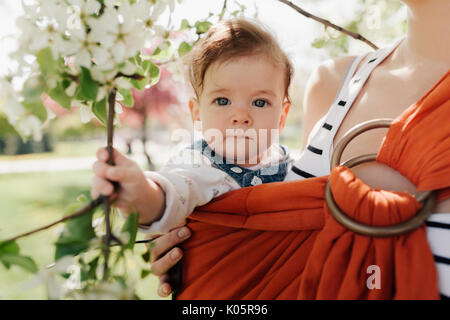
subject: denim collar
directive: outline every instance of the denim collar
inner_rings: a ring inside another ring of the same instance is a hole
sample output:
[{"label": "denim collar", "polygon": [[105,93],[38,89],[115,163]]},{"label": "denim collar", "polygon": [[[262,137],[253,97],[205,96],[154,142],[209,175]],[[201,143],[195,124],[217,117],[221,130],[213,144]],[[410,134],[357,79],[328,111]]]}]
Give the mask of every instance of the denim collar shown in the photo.
[{"label": "denim collar", "polygon": [[188,148],[194,149],[199,151],[210,160],[212,166],[225,172],[235,180],[239,184],[241,188],[267,183],[283,181],[285,178],[292,165],[293,161],[287,153],[286,148],[279,144],[284,153],[284,157],[280,162],[275,165],[261,168],[256,170],[252,170],[233,163],[227,163],[227,160],[222,156],[217,154],[210,147],[204,139],[196,141]]}]

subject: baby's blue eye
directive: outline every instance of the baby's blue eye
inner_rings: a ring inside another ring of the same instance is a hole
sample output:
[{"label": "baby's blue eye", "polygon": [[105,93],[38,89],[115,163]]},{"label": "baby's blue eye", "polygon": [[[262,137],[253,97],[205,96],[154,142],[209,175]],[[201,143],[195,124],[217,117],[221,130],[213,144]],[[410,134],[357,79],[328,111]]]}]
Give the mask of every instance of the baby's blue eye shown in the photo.
[{"label": "baby's blue eye", "polygon": [[267,103],[268,102],[262,99],[258,99],[254,101],[253,104],[254,106],[259,107],[264,107]]},{"label": "baby's blue eye", "polygon": [[214,102],[220,106],[224,106],[230,104],[230,100],[226,98],[218,98],[215,100],[216,101]]}]

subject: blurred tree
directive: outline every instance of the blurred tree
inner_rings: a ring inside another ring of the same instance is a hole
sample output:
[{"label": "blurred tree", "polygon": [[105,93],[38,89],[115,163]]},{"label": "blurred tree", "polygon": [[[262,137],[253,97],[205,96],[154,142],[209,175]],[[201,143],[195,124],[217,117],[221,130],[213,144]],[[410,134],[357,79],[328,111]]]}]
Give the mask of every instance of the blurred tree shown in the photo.
[{"label": "blurred tree", "polygon": [[[147,159],[149,170],[156,170],[146,149],[147,140],[149,139],[148,132],[149,117],[164,125],[168,125],[171,122],[175,122],[181,127],[184,125],[181,118],[184,113],[181,109],[184,103],[182,98],[188,89],[187,85],[175,80],[171,73],[165,67],[160,66],[160,79],[157,84],[147,89],[140,91],[135,89],[131,89],[134,103],[132,108],[123,108],[123,113],[119,114],[119,118],[122,124],[140,131],[139,136],[143,146],[144,153]],[[132,152],[131,147],[131,141],[127,141],[129,152]],[[120,104],[125,104],[123,99]]]},{"label": "blurred tree", "polygon": [[56,102],[47,95],[43,93],[42,100],[44,105],[47,109],[49,113],[54,113],[56,116],[55,120],[49,123],[49,131],[60,140],[78,140],[81,138],[88,138],[97,137],[102,138],[104,135],[104,130],[103,126],[99,120],[95,118],[91,121],[87,123],[82,123],[80,122],[78,113],[80,108],[72,106],[70,110],[63,108]]},{"label": "blurred tree", "polygon": [[53,145],[51,135],[49,132],[44,132],[41,140],[39,141],[30,140],[24,141],[22,139],[12,125],[8,122],[7,118],[0,114],[0,154],[11,155],[27,154],[31,153],[44,152],[49,152],[53,151]]}]

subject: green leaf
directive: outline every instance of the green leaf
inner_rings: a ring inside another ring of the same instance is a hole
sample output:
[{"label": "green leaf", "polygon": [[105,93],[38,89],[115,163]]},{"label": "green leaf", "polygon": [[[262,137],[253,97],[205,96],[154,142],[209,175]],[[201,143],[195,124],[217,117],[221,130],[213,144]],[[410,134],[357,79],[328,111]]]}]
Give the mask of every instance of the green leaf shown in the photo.
[{"label": "green leaf", "polygon": [[0,242],[0,256],[3,254],[9,254],[7,253],[14,254],[18,254],[20,251],[20,249],[18,245],[15,241],[4,241]]},{"label": "green leaf", "polygon": [[1,256],[5,254],[19,254],[20,249],[17,243],[13,241],[14,242],[8,241],[3,241],[5,242],[0,242],[0,260],[7,269],[11,268],[9,263],[2,260],[1,261]]},{"label": "green leaf", "polygon": [[23,86],[23,92],[22,92],[25,100],[29,102],[37,103],[41,102],[41,95],[44,91],[45,87],[43,82],[41,78],[37,76],[32,76],[26,81],[25,82]]},{"label": "green leaf", "polygon": [[[55,254],[55,261],[66,255],[76,255],[86,250],[89,246],[89,241],[95,237],[95,232],[92,226],[92,218],[95,210],[91,210],[91,211],[79,217],[74,218],[70,220],[65,223],[65,227],[63,231],[58,239],[56,243]],[[84,205],[83,203],[77,205],[80,207]]]},{"label": "green leaf", "polygon": [[84,101],[88,100],[84,95],[82,90],[81,87],[82,86],[78,86],[76,90],[75,95],[76,100]]},{"label": "green leaf", "polygon": [[71,242],[64,242],[64,240],[63,239],[60,243],[59,241],[55,243],[55,260],[58,260],[63,257],[68,255],[71,256],[75,256],[87,250],[89,246],[88,242],[75,241]]},{"label": "green leaf", "polygon": [[53,59],[53,55],[51,50],[50,47],[46,47],[38,52],[37,56],[37,60],[40,67],[42,73],[45,74],[53,73],[55,70],[55,63]]},{"label": "green leaf", "polygon": [[88,68],[82,67],[81,66],[80,84],[81,92],[86,99],[86,100],[90,100],[95,101],[97,96],[98,90],[98,83],[92,79]]},{"label": "green leaf", "polygon": [[74,218],[66,222],[66,229],[69,233],[70,237],[75,240],[89,240],[95,237],[95,233],[92,225],[92,221],[93,211],[76,218]]},{"label": "green leaf", "polygon": [[20,133],[17,133],[16,129],[10,124],[7,118],[6,118],[2,115],[0,115],[0,136],[6,136],[4,135],[11,134],[17,135]]},{"label": "green leaf", "polygon": [[148,67],[150,78],[150,86],[152,86],[156,84],[159,81],[160,77],[160,70],[158,66],[152,62],[148,60],[147,60],[149,63],[149,69]]},{"label": "green leaf", "polygon": [[199,21],[195,23],[196,33],[198,34],[202,34],[208,31],[209,29],[212,25],[212,23],[208,21]]},{"label": "green leaf", "polygon": [[141,272],[141,279],[143,279],[147,277],[148,275],[152,273],[152,271],[150,270],[143,269]]},{"label": "green leaf", "polygon": [[97,268],[100,256],[98,256],[95,258],[87,264],[84,264],[80,274],[81,281],[93,280],[97,280]]},{"label": "green leaf", "polygon": [[86,192],[83,193],[77,196],[77,202],[82,202],[80,203],[86,202],[90,202],[92,199],[88,193]]},{"label": "green leaf", "polygon": [[16,254],[11,253],[7,253],[0,256],[0,260],[6,265],[16,265],[31,273],[35,273],[39,270],[34,260],[29,257],[23,256]]},{"label": "green leaf", "polygon": [[184,41],[179,45],[178,50],[179,57],[180,56],[182,56],[189,52],[192,48],[192,46],[188,43]]},{"label": "green leaf", "polygon": [[144,78],[140,80],[133,79],[129,80],[133,87],[140,91],[144,89],[148,82],[148,78],[146,77],[144,77]]},{"label": "green leaf", "polygon": [[142,255],[142,258],[145,262],[149,262],[150,260],[150,251],[148,250]]},{"label": "green leaf", "polygon": [[71,80],[67,79],[63,79],[61,83],[62,86],[64,90],[68,88],[72,82]]},{"label": "green leaf", "polygon": [[139,90],[143,90],[148,85],[152,86],[154,85],[159,81],[160,77],[160,71],[158,66],[148,59],[142,61],[142,63],[139,67],[137,73],[142,76],[144,76],[145,77],[141,80],[131,79],[130,82],[133,86],[135,88]]},{"label": "green leaf", "polygon": [[67,95],[65,91],[64,84],[62,83],[58,83],[58,85],[54,88],[52,88],[47,92],[50,97],[62,107],[68,110],[70,110],[71,104],[71,98]]},{"label": "green leaf", "polygon": [[173,48],[170,42],[169,41],[165,41],[163,44],[165,45],[165,49],[161,49],[161,48],[159,45],[156,49],[151,56],[153,59],[160,60],[165,60],[169,59],[172,55],[173,51]]},{"label": "green leaf", "polygon": [[120,94],[121,94],[124,99],[121,101],[124,105],[129,107],[133,107],[134,103],[134,100],[131,92],[129,89],[125,89],[121,88],[118,90]]},{"label": "green leaf", "polygon": [[130,58],[129,61],[133,63],[137,66],[139,67],[141,65],[142,61],[141,56],[141,52],[138,52],[135,57]]},{"label": "green leaf", "polygon": [[98,101],[94,102],[92,109],[92,110],[94,114],[97,118],[99,120],[106,126],[107,120],[107,101],[106,97],[100,101]]},{"label": "green leaf", "polygon": [[123,244],[126,249],[133,249],[134,247],[137,233],[138,223],[138,214],[136,213],[131,213],[127,218],[121,230],[121,232],[128,232],[130,236],[129,242],[127,244]]},{"label": "green leaf", "polygon": [[318,38],[313,41],[311,45],[316,48],[322,48],[326,43],[326,39],[324,38]]},{"label": "green leaf", "polygon": [[47,111],[41,100],[37,101],[26,101],[26,100],[22,102],[22,105],[34,115],[39,118],[40,121],[44,123],[47,118]]},{"label": "green leaf", "polygon": [[116,275],[112,277],[113,279],[119,283],[122,287],[123,288],[127,288],[127,282],[125,277],[124,276],[120,276]]},{"label": "green leaf", "polygon": [[187,19],[183,19],[181,22],[181,25],[180,30],[183,30],[191,28],[191,27]]}]

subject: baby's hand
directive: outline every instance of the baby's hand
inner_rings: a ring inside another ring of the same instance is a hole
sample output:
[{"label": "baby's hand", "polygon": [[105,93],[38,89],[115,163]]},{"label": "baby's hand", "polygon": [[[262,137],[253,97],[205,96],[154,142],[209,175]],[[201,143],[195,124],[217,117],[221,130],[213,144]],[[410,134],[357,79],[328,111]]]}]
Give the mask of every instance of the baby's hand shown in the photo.
[{"label": "baby's hand", "polygon": [[[137,163],[123,155],[113,148],[113,159],[116,166],[112,166],[106,163],[109,157],[106,148],[100,148],[97,152],[97,156],[98,160],[93,164],[94,177],[91,191],[91,195],[94,199],[101,195],[108,196],[112,196],[114,206],[120,209],[126,216],[136,210],[139,214],[139,223],[144,224],[149,223],[158,218],[160,212],[162,215],[159,198],[164,199],[164,194],[158,185],[152,181],[146,179],[143,172]],[[113,184],[109,181],[115,181],[119,183],[119,189],[114,191]]]}]

